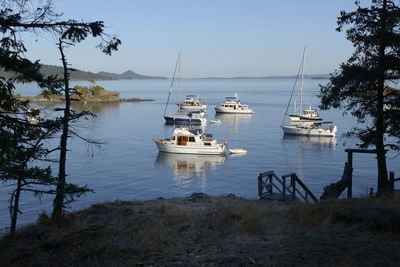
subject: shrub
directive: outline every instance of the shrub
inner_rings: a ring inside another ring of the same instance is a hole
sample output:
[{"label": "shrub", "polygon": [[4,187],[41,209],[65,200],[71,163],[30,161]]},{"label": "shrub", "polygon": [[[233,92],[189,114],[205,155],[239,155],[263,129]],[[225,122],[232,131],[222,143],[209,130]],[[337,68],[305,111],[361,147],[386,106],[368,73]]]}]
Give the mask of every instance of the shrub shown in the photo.
[{"label": "shrub", "polygon": [[78,85],[74,86],[74,89],[79,93],[85,96],[91,96],[89,95],[96,96],[100,95],[100,92],[105,91],[106,90],[102,87],[98,85],[95,85],[95,80],[91,79],[88,79],[88,81],[92,84],[88,86],[80,86]]}]

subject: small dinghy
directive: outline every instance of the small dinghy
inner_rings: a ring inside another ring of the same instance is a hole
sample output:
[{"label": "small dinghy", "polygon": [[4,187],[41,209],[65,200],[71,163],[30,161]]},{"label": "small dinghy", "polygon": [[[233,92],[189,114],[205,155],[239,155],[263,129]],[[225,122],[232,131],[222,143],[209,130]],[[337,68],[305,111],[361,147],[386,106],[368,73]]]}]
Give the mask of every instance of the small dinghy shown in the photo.
[{"label": "small dinghy", "polygon": [[247,150],[239,148],[235,148],[237,149],[230,149],[228,150],[230,154],[246,154],[247,152]]},{"label": "small dinghy", "polygon": [[219,124],[222,122],[219,120],[210,120],[210,124]]}]

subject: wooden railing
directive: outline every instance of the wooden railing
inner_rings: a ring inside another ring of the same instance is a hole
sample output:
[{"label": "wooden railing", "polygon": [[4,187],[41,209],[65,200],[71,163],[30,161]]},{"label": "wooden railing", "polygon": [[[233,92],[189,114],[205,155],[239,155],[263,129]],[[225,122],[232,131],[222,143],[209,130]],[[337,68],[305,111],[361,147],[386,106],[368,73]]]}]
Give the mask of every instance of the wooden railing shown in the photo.
[{"label": "wooden railing", "polygon": [[394,187],[394,183],[398,181],[400,181],[400,177],[396,178],[393,177],[395,176],[394,172],[390,172],[389,179],[391,190],[393,192],[395,188]]},{"label": "wooden railing", "polygon": [[[260,198],[271,198],[277,196],[284,201],[288,199],[291,200],[298,200],[303,201],[308,203],[311,200],[318,203],[318,200],[302,181],[297,177],[296,173],[292,173],[284,175],[280,178],[272,171],[259,174],[258,179],[258,192]],[[290,180],[290,184],[286,184],[288,180]],[[275,194],[274,189],[276,189],[276,193]]]}]

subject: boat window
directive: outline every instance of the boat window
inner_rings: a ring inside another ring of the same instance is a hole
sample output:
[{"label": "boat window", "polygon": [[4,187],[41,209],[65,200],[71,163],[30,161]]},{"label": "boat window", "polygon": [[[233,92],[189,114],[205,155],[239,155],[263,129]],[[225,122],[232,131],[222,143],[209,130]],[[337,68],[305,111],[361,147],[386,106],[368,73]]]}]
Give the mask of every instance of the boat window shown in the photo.
[{"label": "boat window", "polygon": [[185,146],[188,140],[188,136],[178,136],[177,145],[181,145]]},{"label": "boat window", "polygon": [[204,142],[204,145],[207,146],[211,146],[211,142]]},{"label": "boat window", "polygon": [[189,137],[189,142],[195,142],[195,138],[193,137]]},{"label": "boat window", "polygon": [[175,140],[175,136],[174,137],[173,135],[172,140]]}]

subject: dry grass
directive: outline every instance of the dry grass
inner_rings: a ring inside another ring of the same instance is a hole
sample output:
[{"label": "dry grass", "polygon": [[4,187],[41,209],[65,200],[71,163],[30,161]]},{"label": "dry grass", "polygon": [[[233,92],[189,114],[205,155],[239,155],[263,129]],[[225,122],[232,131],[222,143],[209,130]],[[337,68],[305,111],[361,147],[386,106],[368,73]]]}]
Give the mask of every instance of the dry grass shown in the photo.
[{"label": "dry grass", "polygon": [[300,203],[295,204],[290,206],[288,213],[289,218],[293,220],[301,223],[305,226],[312,227],[315,229],[328,225],[338,225],[341,227],[345,224],[359,227],[364,230],[372,231],[391,232],[395,234],[400,234],[400,201],[389,199],[355,199],[349,200],[345,199],[321,202],[316,205],[311,205]]},{"label": "dry grass", "polygon": [[[114,202],[95,205],[85,210],[63,216],[61,220],[53,220],[42,214],[36,224],[20,230],[15,241],[4,238],[0,241],[0,255],[4,266],[23,265],[91,265],[110,266],[133,265],[185,265],[189,266],[252,265],[278,266],[283,265],[389,265],[398,261],[400,256],[396,252],[400,247],[400,241],[393,232],[398,233],[396,227],[378,231],[372,227],[354,227],[355,222],[349,223],[345,220],[333,221],[334,216],[340,210],[345,215],[347,207],[370,208],[393,207],[393,211],[399,208],[398,203],[361,200],[324,202],[317,205],[294,204],[290,205],[272,201],[262,201],[248,200],[232,196],[222,197],[212,197],[202,194],[195,194],[187,198],[162,199],[149,201],[125,202]],[[376,242],[375,246],[370,246],[371,242]]]}]

